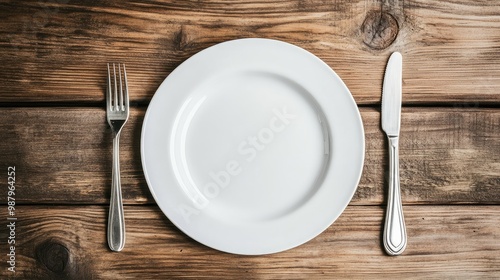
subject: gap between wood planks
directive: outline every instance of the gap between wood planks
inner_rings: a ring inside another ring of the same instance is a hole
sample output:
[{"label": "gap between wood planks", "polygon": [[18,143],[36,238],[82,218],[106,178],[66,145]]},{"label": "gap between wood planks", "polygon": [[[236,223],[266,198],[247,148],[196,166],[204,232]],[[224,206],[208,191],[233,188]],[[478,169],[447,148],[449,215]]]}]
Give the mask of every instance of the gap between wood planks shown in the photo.
[{"label": "gap between wood planks", "polygon": [[[77,107],[86,108],[105,108],[105,100],[101,101],[92,101],[70,102],[0,102],[0,108],[49,108],[53,107],[57,108],[64,107],[79,108]],[[462,102],[431,102],[427,103],[423,102],[413,103],[407,103],[403,102],[403,107],[420,108],[453,108],[476,109],[495,109],[500,108],[500,102],[479,102],[464,101]],[[378,102],[376,103],[372,103],[356,104],[360,108],[378,108],[382,105]],[[148,107],[150,102],[130,102],[130,107],[141,108]]]}]

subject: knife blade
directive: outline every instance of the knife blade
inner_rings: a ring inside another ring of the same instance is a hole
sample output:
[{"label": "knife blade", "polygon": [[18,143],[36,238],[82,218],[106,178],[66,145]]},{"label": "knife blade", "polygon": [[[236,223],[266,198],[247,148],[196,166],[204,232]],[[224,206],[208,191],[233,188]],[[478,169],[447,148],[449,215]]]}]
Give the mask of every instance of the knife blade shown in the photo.
[{"label": "knife blade", "polygon": [[394,52],[390,57],[386,67],[383,85],[382,100],[382,129],[387,134],[389,146],[389,187],[383,239],[384,248],[389,255],[399,255],[405,250],[407,242],[406,228],[403,213],[401,198],[399,170],[399,137],[401,117],[402,91],[402,55],[398,52]]},{"label": "knife blade", "polygon": [[398,136],[400,129],[400,121],[402,97],[402,55],[398,52],[394,52],[390,57],[387,65],[384,78],[382,98],[382,128],[388,136]]}]

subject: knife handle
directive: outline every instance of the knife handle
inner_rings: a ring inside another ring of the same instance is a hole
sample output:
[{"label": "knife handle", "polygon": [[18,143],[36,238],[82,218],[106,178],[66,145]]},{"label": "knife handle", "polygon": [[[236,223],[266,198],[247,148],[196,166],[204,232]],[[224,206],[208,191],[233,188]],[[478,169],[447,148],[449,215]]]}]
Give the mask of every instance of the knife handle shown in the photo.
[{"label": "knife handle", "polygon": [[402,207],[400,186],[399,167],[399,151],[398,144],[399,140],[397,136],[388,136],[389,148],[389,167],[390,171],[389,176],[389,185],[387,207],[386,212],[385,225],[383,237],[383,241],[386,252],[390,255],[399,255],[405,250],[407,242],[406,230]]},{"label": "knife handle", "polygon": [[110,203],[108,219],[108,227],[107,231],[108,245],[112,251],[119,252],[124,248],[125,242],[125,231],[124,212],[123,208],[121,186],[120,175],[119,152],[119,141],[120,133],[117,133],[113,139],[113,156],[112,177],[112,181]]}]

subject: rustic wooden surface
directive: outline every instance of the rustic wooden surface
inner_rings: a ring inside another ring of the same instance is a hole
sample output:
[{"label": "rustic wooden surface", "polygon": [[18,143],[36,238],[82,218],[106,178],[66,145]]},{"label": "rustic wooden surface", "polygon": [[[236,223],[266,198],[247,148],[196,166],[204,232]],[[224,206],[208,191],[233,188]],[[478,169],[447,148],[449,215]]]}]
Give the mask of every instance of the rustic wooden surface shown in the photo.
[{"label": "rustic wooden surface", "polygon": [[[500,67],[500,5],[495,1],[360,0],[356,1],[286,0],[260,1],[120,1],[25,0],[0,2],[0,156],[0,199],[2,206],[0,224],[0,279],[115,279],[130,278],[153,279],[193,278],[234,279],[434,278],[495,279],[500,273]],[[230,255],[200,245],[176,229],[157,207],[144,180],[140,159],[140,131],[145,110],[158,85],[180,63],[202,49],[227,40],[248,37],[260,37],[284,40],[309,50],[330,65],[346,83],[360,107],[366,134],[366,155],[363,175],[355,196],[345,212],[329,229],[308,243],[283,253],[253,257]],[[401,180],[409,243],[404,255],[396,257],[385,256],[381,243],[387,162],[385,137],[380,128],[380,93],[385,64],[392,51],[400,51],[404,57],[402,128],[400,146]],[[105,62],[120,61],[127,64],[133,110],[121,138],[122,178],[128,241],[123,252],[114,254],[108,250],[105,237],[111,173],[111,134],[104,117]],[[5,256],[8,252],[6,227],[7,167],[16,165],[17,255],[16,275],[8,271]]]},{"label": "rustic wooden surface", "polygon": [[[107,204],[109,197],[109,188],[111,177],[111,132],[106,120],[104,108],[21,108],[0,108],[0,131],[8,131],[10,136],[0,143],[0,150],[10,164],[16,164],[19,184],[23,186],[18,192],[18,200],[23,203],[41,204],[64,202],[70,204]],[[403,108],[400,147],[401,182],[403,186],[403,202],[411,204],[445,204],[456,203],[479,204],[500,204],[500,173],[500,119],[500,110],[475,108],[466,110],[455,108],[410,108]],[[352,203],[356,205],[378,205],[383,204],[385,171],[388,163],[385,138],[380,128],[380,113],[378,108],[360,108],[365,129],[366,147],[365,165],[361,181]],[[140,159],[140,136],[145,107],[134,109],[121,137],[122,182],[125,202],[129,204],[154,203],[144,179]],[[6,192],[1,192],[0,201],[6,201]]]},{"label": "rustic wooden surface", "polygon": [[[25,243],[18,253],[20,265],[30,268],[22,270],[22,277],[28,279],[53,278],[87,279],[96,278],[121,279],[125,278],[150,279],[190,278],[199,279],[209,278],[248,279],[284,279],[387,278],[402,279],[416,277],[426,279],[488,278],[499,274],[500,248],[498,227],[500,206],[408,206],[404,208],[410,239],[404,255],[399,257],[387,257],[381,249],[381,226],[384,213],[382,207],[366,206],[349,206],[335,224],[313,240],[301,246],[282,253],[263,256],[239,256],[219,252],[199,244],[177,230],[155,205],[124,207],[127,220],[127,245],[121,253],[112,253],[107,249],[106,232],[107,207],[99,206],[23,206],[19,208],[19,219],[23,221],[19,228],[19,239]],[[1,221],[0,226],[5,226],[5,221]]]},{"label": "rustic wooden surface", "polygon": [[[52,0],[40,1],[2,1],[0,12],[2,23],[0,83],[5,87],[0,100],[4,102],[32,101],[37,102],[57,102],[66,101],[103,102],[102,90],[105,82],[105,63],[115,60],[127,62],[134,101],[148,103],[158,85],[174,68],[191,55],[207,47],[227,40],[248,37],[261,37],[285,40],[309,50],[327,62],[344,80],[359,104],[373,104],[379,102],[383,69],[390,53],[397,50],[404,54],[404,103],[442,103],[465,102],[496,103],[500,97],[500,53],[498,49],[500,38],[500,5],[495,1],[430,1],[426,0],[406,1],[387,0],[329,1],[277,0],[269,1],[150,1],[143,3],[128,1],[109,1],[102,3],[90,1]],[[395,30],[400,30],[392,44],[382,49],[392,37],[383,35]],[[380,13],[394,19],[391,24],[382,25]]]}]

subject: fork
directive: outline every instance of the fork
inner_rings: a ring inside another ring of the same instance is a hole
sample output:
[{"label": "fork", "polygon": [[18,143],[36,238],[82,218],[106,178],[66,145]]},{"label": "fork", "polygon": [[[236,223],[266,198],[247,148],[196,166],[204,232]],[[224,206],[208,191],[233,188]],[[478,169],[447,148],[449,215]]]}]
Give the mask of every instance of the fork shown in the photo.
[{"label": "fork", "polygon": [[119,140],[121,131],[129,116],[129,97],[128,88],[125,65],[118,63],[118,68],[113,62],[111,71],[109,62],[107,65],[108,75],[106,105],[107,121],[111,128],[113,135],[113,155],[111,192],[107,234],[108,244],[111,250],[117,252],[123,250],[125,243],[125,230],[124,215],[122,199],[120,176],[119,153]]}]

